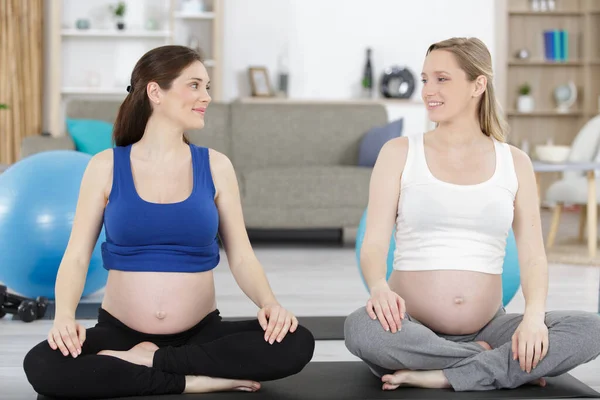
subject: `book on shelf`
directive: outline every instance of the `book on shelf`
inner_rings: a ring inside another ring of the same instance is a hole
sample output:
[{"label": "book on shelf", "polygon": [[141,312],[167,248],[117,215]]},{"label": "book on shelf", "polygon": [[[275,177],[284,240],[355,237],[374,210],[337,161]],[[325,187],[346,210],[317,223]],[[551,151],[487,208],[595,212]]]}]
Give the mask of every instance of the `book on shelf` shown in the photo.
[{"label": "book on shelf", "polygon": [[560,29],[553,29],[543,31],[544,41],[544,52],[546,61],[559,62],[569,61],[569,51],[568,40],[569,38],[568,31]]}]

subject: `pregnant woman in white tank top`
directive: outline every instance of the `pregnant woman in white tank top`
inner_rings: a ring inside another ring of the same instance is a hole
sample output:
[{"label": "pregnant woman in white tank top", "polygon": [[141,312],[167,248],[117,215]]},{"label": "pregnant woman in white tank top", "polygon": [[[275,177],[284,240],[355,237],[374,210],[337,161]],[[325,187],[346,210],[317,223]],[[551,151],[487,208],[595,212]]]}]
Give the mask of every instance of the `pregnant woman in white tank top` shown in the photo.
[{"label": "pregnant woman in white tank top", "polygon": [[[365,235],[361,251],[361,267],[371,295],[366,306],[348,316],[345,327],[346,345],[351,352],[365,361],[382,380],[383,389],[392,390],[403,384],[427,387],[451,387],[457,390],[485,390],[514,387],[530,382],[545,385],[544,377],[557,375],[594,358],[600,353],[600,319],[598,315],[576,312],[546,313],[548,271],[542,234],[537,189],[532,163],[526,154],[506,143],[506,128],[494,94],[490,53],[479,39],[453,38],[433,45],[428,49],[422,72],[423,86],[422,95],[430,119],[438,125],[431,132],[390,140],[382,148],[372,174]],[[506,314],[502,306],[502,271],[507,236],[512,227],[518,248],[522,288],[527,303],[523,314]],[[397,229],[393,274],[386,282],[386,259],[393,226]]]}]

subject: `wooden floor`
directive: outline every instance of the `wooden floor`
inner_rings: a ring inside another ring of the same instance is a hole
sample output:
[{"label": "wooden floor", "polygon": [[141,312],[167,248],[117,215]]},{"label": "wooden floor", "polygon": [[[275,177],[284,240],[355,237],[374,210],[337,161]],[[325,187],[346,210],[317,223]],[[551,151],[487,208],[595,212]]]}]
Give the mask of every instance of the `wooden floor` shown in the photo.
[{"label": "wooden floor", "polygon": [[[256,253],[266,270],[272,286],[281,302],[300,316],[337,315],[346,315],[365,304],[367,296],[356,267],[354,249],[331,245],[292,245],[263,244],[255,246]],[[35,399],[36,395],[28,383],[22,371],[22,361],[25,354],[32,346],[44,339],[51,325],[51,321],[38,321],[29,324],[5,319],[0,321],[0,399]],[[583,310],[593,312],[598,312],[598,292],[600,281],[600,268],[552,264],[550,268],[550,288],[548,302],[548,310]],[[234,281],[223,258],[223,264],[216,269],[216,280],[219,308],[224,316],[256,316],[255,306],[246,298]],[[358,360],[346,350],[342,341],[319,341],[316,346],[314,361]],[[600,358],[571,371],[573,375],[600,392]],[[577,231],[577,216],[566,214],[560,234],[574,235]],[[520,291],[506,309],[510,312],[522,312],[525,303]],[[91,299],[98,301],[103,296],[100,292]],[[544,224],[547,228],[548,215],[544,212]],[[93,325],[93,321],[82,321],[87,326]]]}]

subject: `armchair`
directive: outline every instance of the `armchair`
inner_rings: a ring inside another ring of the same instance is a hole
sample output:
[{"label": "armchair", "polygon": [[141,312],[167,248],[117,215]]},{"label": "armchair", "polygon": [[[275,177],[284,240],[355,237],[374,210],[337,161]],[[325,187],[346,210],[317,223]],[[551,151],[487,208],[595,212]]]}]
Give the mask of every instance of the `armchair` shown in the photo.
[{"label": "armchair", "polygon": [[[553,183],[548,189],[546,193],[546,201],[554,205],[551,225],[546,242],[546,248],[551,248],[554,244],[560,221],[561,213],[565,204],[582,205],[581,209],[579,227],[579,240],[584,241],[587,215],[588,193],[588,179],[585,172],[573,171],[564,171],[561,179]],[[595,162],[600,162],[600,153],[598,153],[598,149],[600,141],[600,114],[589,120],[582,128],[577,135],[572,144],[571,151],[568,158],[568,162],[574,163]],[[600,191],[596,189],[596,203],[600,203]],[[596,174],[595,181],[597,187],[600,180]]]}]

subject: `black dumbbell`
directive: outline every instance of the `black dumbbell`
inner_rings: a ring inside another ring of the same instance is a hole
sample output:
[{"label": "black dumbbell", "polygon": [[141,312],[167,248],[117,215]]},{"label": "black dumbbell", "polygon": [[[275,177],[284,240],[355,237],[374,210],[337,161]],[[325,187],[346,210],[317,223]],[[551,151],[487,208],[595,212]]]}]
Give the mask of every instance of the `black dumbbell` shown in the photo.
[{"label": "black dumbbell", "polygon": [[40,296],[36,298],[37,312],[37,318],[40,319],[44,317],[46,313],[49,301],[47,297]]},{"label": "black dumbbell", "polygon": [[36,319],[44,317],[48,306],[48,300],[46,297],[40,296],[35,300],[27,298],[7,292],[6,286],[0,285],[0,319],[8,313],[13,314],[17,314],[22,321],[27,322],[31,322]]},{"label": "black dumbbell", "polygon": [[38,313],[38,308],[36,302],[32,300],[24,300],[18,305],[17,313],[21,321],[26,322],[31,322],[37,319]]},{"label": "black dumbbell", "polygon": [[0,318],[3,318],[6,314],[6,313],[3,308],[4,301],[6,290],[6,286],[0,285]]},{"label": "black dumbbell", "polygon": [[0,318],[3,318],[7,313],[4,309],[5,300],[7,291],[7,287],[3,285],[0,285]]}]

